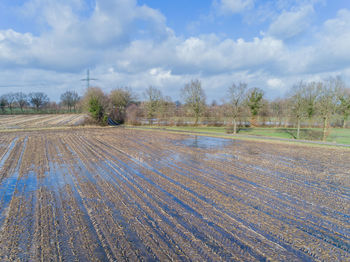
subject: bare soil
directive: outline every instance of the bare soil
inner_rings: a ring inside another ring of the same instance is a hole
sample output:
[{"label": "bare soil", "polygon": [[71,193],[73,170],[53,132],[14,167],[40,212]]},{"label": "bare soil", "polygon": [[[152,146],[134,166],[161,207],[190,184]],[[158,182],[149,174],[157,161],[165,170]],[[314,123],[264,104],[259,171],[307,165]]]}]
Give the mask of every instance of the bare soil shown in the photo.
[{"label": "bare soil", "polygon": [[40,128],[64,127],[82,125],[87,117],[87,115],[83,114],[42,114],[38,115],[0,115],[0,129],[17,129]]},{"label": "bare soil", "polygon": [[242,141],[228,139],[115,128],[95,129],[82,129],[0,133],[0,261],[195,261],[350,261],[350,150]]}]

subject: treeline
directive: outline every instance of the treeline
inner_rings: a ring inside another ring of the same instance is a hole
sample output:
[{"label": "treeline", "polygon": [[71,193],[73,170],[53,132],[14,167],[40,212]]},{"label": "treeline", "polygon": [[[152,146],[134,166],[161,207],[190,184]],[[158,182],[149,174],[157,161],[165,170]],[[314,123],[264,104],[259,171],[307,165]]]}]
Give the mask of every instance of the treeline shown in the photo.
[{"label": "treeline", "polygon": [[300,129],[304,127],[318,127],[323,128],[322,136],[325,141],[331,125],[346,128],[350,112],[350,89],[346,87],[341,77],[334,77],[323,81],[313,82],[297,82],[284,97],[271,100],[266,99],[263,89],[257,88],[249,88],[246,83],[234,83],[222,92],[222,99],[219,103],[215,100],[208,104],[205,92],[199,80],[194,80],[186,84],[180,91],[181,101],[174,101],[168,96],[164,96],[160,90],[152,86],[146,89],[140,98],[129,88],[117,88],[108,93],[97,87],[89,87],[81,98],[75,91],[68,91],[62,94],[59,103],[51,102],[45,93],[39,92],[25,94],[21,92],[4,94],[0,98],[0,113],[36,113],[89,112],[93,121],[100,124],[107,124],[108,118],[118,123],[127,123],[135,125],[146,124],[169,125],[197,125],[228,126],[236,134],[241,126],[258,126],[293,127],[297,129],[296,138],[300,138]]},{"label": "treeline", "polygon": [[293,127],[297,128],[296,138],[300,138],[300,127],[323,127],[323,140],[327,138],[329,126],[339,126],[346,127],[350,112],[350,89],[346,87],[341,78],[337,77],[323,81],[306,83],[301,81],[293,86],[291,90],[283,97],[271,101],[266,99],[263,90],[259,88],[249,88],[246,83],[235,83],[228,87],[220,104],[214,101],[208,106],[205,93],[199,80],[191,81],[181,89],[181,101],[173,102],[171,98],[162,94],[161,90],[154,87],[147,88],[143,94],[143,98],[141,102],[130,88],[118,88],[106,94],[99,88],[89,88],[83,98],[84,111],[88,111],[97,122],[106,123],[108,117],[119,123],[142,124],[175,125],[196,125],[200,124],[213,125],[231,125],[233,134],[242,126],[260,126]]},{"label": "treeline", "polygon": [[61,100],[58,104],[55,102],[50,102],[48,95],[42,92],[34,92],[27,94],[22,92],[12,93],[8,93],[0,96],[0,108],[2,114],[14,114],[37,113],[53,113],[74,112],[81,111],[81,106],[79,105],[80,99],[79,95],[74,91],[67,91],[61,95]]}]

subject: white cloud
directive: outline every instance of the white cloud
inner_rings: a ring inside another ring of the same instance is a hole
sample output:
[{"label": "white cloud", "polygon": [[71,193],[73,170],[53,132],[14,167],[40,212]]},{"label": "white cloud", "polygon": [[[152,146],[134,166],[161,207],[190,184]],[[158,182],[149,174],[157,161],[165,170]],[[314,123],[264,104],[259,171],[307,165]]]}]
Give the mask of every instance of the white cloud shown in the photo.
[{"label": "white cloud", "polygon": [[305,58],[299,57],[302,59],[306,60],[303,70],[315,73],[328,72],[350,69],[350,54],[349,50],[350,42],[350,11],[345,9],[339,11],[334,19],[330,19],[324,22],[323,26],[314,38],[313,45],[303,49],[308,50]]},{"label": "white cloud", "polygon": [[268,34],[275,37],[283,39],[290,38],[295,36],[305,31],[309,27],[311,18],[315,9],[310,5],[300,7],[296,10],[290,11],[283,11],[277,18],[270,26],[268,30]]},{"label": "white cloud", "polygon": [[214,0],[214,5],[217,9],[220,14],[230,14],[239,13],[245,10],[253,8],[254,4],[254,0],[219,0],[219,2],[215,1]]},{"label": "white cloud", "polygon": [[[44,23],[48,27],[38,36],[17,33],[10,29],[0,32],[0,58],[7,58],[0,61],[0,66],[9,64],[47,68],[57,70],[79,70],[100,62],[116,50],[121,50],[126,47],[137,37],[156,39],[160,41],[168,38],[173,32],[165,25],[165,18],[160,12],[145,6],[137,6],[136,1],[117,0],[113,1],[103,0],[96,1],[96,6],[89,18],[80,18],[77,10],[78,0],[75,5],[66,0],[61,2],[41,0],[33,0],[28,2],[23,6],[22,11],[34,17],[41,17],[45,21],[39,20],[40,24]],[[140,23],[144,29],[139,30]]]},{"label": "white cloud", "polygon": [[[97,84],[107,89],[125,85],[130,86],[140,93],[143,88],[152,85],[163,88],[166,95],[178,96],[180,88],[191,79],[200,78],[209,95],[219,100],[223,95],[221,89],[229,86],[232,82],[245,81],[252,86],[266,87],[272,94],[282,92],[295,81],[302,79],[306,80],[330,74],[344,74],[350,78],[350,53],[347,49],[350,45],[350,10],[340,10],[336,17],[325,22],[318,31],[318,35],[310,35],[310,44],[290,47],[285,39],[296,35],[307,25],[308,17],[314,10],[308,5],[282,13],[270,27],[269,33],[249,40],[240,38],[236,39],[219,37],[215,34],[197,35],[186,38],[177,36],[166,24],[166,18],[158,11],[146,6],[139,6],[136,1],[118,0],[98,0],[96,6],[87,17],[81,17],[78,11],[84,7],[84,1],[76,0],[73,5],[67,0],[63,0],[59,2],[46,0],[34,0],[23,8],[32,9],[34,17],[43,17],[47,26],[40,34],[18,33],[11,29],[0,31],[0,79],[15,83],[20,80],[26,82],[35,82],[39,79],[44,79],[48,84],[48,93],[57,98],[54,94],[73,87],[83,90],[85,86],[80,80],[86,68],[91,68],[93,76],[100,79]],[[60,10],[63,21],[53,15],[53,10]],[[23,78],[18,78],[18,74],[23,74]]]},{"label": "white cloud", "polygon": [[187,68],[191,67],[196,71],[203,71],[210,74],[220,73],[232,70],[241,70],[252,69],[258,67],[262,64],[273,66],[283,58],[284,48],[283,44],[281,41],[271,38],[254,38],[253,41],[246,41],[242,39],[235,40],[229,39],[222,40],[214,35],[209,35],[211,36],[193,37],[185,40],[176,47],[177,60]]},{"label": "white cloud", "polygon": [[270,89],[277,90],[283,90],[285,86],[282,80],[277,78],[272,78],[267,80],[267,84]]},{"label": "white cloud", "polygon": [[323,51],[334,56],[334,58],[339,59],[346,62],[350,61],[350,54],[349,50],[350,42],[350,11],[345,9],[339,11],[336,18],[328,20],[324,23],[324,30],[320,38],[325,47]]}]

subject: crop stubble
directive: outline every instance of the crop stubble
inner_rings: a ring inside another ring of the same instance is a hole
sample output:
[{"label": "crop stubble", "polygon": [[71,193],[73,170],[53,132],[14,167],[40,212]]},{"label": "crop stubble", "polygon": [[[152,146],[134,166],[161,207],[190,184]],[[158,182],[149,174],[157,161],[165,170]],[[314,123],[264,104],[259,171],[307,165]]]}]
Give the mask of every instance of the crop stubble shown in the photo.
[{"label": "crop stubble", "polygon": [[144,260],[217,261],[306,260],[346,261],[350,258],[350,173],[350,150],[333,149],[230,140],[135,130],[86,128],[80,130],[17,132],[0,134],[0,260],[104,261]]},{"label": "crop stubble", "polygon": [[10,129],[18,129],[39,128],[45,128],[62,127],[77,126],[83,124],[87,116],[84,114],[43,114],[39,115],[0,115],[0,130],[3,129],[7,130]]}]

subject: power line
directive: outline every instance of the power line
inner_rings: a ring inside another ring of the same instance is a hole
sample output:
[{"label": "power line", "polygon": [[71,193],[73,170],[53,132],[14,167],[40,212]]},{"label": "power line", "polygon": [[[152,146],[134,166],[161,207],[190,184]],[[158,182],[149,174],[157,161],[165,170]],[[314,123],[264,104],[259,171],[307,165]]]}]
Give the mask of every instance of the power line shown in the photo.
[{"label": "power line", "polygon": [[90,71],[88,68],[87,72],[87,76],[86,79],[81,79],[81,81],[86,81],[87,83],[87,88],[91,87],[90,86],[90,81],[98,80],[99,79],[91,78],[90,77]]}]

